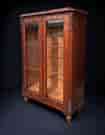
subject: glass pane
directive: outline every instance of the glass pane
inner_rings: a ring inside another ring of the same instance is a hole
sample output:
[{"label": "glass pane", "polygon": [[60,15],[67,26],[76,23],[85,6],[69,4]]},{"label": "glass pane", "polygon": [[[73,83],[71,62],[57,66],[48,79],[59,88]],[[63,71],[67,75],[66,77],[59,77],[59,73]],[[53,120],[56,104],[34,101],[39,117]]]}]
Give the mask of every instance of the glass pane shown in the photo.
[{"label": "glass pane", "polygon": [[35,92],[39,92],[40,86],[40,48],[38,38],[38,25],[34,23],[32,24],[30,24],[26,25],[26,49],[27,47],[26,52],[27,56],[26,60],[27,64],[26,66],[27,86],[28,90]]},{"label": "glass pane", "polygon": [[48,21],[47,26],[47,93],[48,97],[53,99],[61,103],[63,102],[63,70],[64,54],[64,37],[63,33],[64,34],[63,30],[64,24],[63,20],[54,20],[56,21],[52,20],[54,21]]}]

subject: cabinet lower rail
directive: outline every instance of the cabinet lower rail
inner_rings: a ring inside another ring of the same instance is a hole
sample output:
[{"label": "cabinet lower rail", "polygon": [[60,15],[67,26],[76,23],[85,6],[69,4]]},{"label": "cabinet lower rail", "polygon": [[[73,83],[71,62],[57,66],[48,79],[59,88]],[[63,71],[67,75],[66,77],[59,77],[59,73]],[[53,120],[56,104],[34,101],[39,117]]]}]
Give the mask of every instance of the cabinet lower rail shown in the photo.
[{"label": "cabinet lower rail", "polygon": [[68,124],[70,124],[72,119],[72,115],[76,112],[80,113],[80,112],[83,107],[83,105],[81,104],[79,104],[75,106],[74,107],[73,111],[72,109],[71,112],[67,111],[67,110],[64,105],[65,104],[62,104],[51,99],[47,97],[44,97],[38,94],[34,93],[32,93],[28,91],[26,93],[26,91],[22,93],[22,97],[23,96],[25,101],[29,101],[27,100],[30,99],[34,101],[38,102],[47,106],[51,108],[59,111],[63,113],[65,117]]},{"label": "cabinet lower rail", "polygon": [[26,93],[27,92],[23,93],[23,97],[27,97],[29,99],[33,99],[31,100],[37,101],[50,107],[60,111],[64,113],[65,112],[64,109],[64,104],[60,104],[60,103],[53,100],[47,97],[44,97],[40,95],[34,94],[29,92],[28,94],[28,92]]}]

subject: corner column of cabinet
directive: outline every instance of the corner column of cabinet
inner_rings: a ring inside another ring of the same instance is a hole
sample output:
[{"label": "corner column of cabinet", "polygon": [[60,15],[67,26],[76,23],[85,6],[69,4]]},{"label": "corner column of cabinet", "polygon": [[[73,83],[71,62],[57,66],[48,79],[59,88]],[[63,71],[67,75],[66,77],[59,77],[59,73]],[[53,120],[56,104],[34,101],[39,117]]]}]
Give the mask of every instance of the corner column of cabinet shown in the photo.
[{"label": "corner column of cabinet", "polygon": [[64,113],[66,117],[67,121],[71,120],[72,108],[72,13],[65,15],[64,20],[65,20],[64,29],[64,47],[65,45],[64,53],[64,57],[65,55],[64,60],[64,106],[65,110],[64,108]]},{"label": "corner column of cabinet", "polygon": [[26,59],[26,48],[25,37],[26,39],[25,34],[25,27],[24,18],[21,17],[20,20],[20,25],[21,37],[22,47],[21,45],[22,51],[22,96],[24,96],[24,92],[26,87],[26,75],[25,71]]}]

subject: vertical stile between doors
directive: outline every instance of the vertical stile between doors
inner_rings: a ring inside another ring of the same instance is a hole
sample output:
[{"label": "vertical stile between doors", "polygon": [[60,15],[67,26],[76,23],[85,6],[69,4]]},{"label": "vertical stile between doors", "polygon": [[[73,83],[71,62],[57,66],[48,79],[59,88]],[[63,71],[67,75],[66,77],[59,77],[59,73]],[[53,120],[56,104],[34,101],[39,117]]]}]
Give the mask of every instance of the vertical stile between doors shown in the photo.
[{"label": "vertical stile between doors", "polygon": [[40,34],[41,45],[42,49],[41,47],[41,53],[42,57],[41,55],[42,67],[42,88],[41,92],[42,94],[42,98],[46,96],[45,92],[46,84],[46,80],[45,76],[46,72],[45,73],[46,69],[45,71],[46,67],[46,54],[45,50],[46,52],[45,46],[46,48],[45,41],[46,37],[45,39],[46,35],[45,34],[45,25],[44,27],[45,24],[44,23],[43,16],[41,16],[41,22],[40,20],[41,24],[41,29],[40,30],[41,36]]},{"label": "vertical stile between doors", "polygon": [[46,97],[47,97],[47,46],[46,42],[47,44],[46,36],[47,38],[46,24],[45,16],[43,16],[43,55],[44,61],[43,59],[44,65],[44,69],[43,67],[44,73],[44,81],[43,79],[44,85],[43,96]]},{"label": "vertical stile between doors", "polygon": [[40,90],[39,93],[41,97],[43,93],[42,89],[43,91],[43,51],[42,38],[42,21],[40,16],[38,19],[38,23],[37,21],[39,27],[38,32],[38,37],[40,49]]}]

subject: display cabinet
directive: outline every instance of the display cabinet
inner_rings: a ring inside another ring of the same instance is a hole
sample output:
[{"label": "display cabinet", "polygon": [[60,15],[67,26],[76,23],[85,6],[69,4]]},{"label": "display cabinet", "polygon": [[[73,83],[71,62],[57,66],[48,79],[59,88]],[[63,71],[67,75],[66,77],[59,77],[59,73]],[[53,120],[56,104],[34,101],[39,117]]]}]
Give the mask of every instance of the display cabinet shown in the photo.
[{"label": "display cabinet", "polygon": [[22,94],[25,101],[32,99],[48,106],[56,109],[62,112],[65,116],[67,121],[70,122],[72,115],[75,111],[80,111],[80,110],[84,103],[85,73],[85,57],[86,47],[85,43],[86,27],[86,18],[87,12],[81,10],[70,8],[61,8],[59,9],[53,9],[46,11],[30,13],[21,14],[20,16],[22,47],[22,72]]}]

